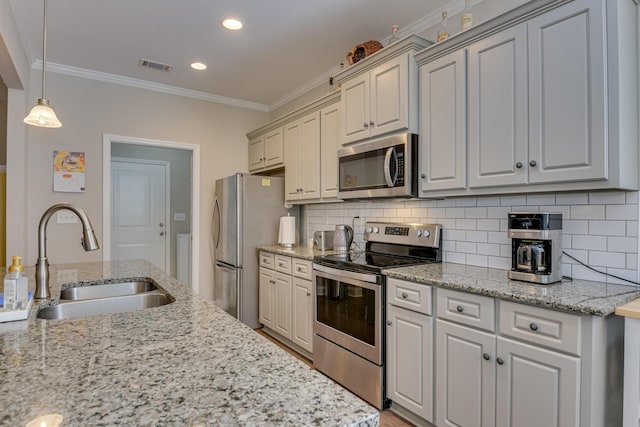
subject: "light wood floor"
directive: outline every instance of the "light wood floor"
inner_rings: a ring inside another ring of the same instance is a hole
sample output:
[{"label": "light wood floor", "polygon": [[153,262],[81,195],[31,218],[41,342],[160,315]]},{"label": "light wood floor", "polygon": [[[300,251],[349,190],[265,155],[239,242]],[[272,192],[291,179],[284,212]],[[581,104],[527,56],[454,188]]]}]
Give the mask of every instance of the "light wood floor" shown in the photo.
[{"label": "light wood floor", "polygon": [[[414,425],[389,410],[380,411],[380,427],[413,427]],[[287,347],[261,330],[262,329],[256,329],[255,331],[291,354],[311,367],[313,362]]]}]

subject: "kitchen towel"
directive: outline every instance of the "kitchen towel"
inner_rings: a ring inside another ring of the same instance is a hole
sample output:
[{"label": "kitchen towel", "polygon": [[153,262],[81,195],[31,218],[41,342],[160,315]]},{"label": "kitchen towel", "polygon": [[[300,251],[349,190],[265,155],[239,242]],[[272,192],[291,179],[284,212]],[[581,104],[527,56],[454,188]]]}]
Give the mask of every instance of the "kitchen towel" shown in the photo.
[{"label": "kitchen towel", "polygon": [[280,217],[280,222],[278,240],[278,244],[285,247],[292,247],[295,243],[295,217],[293,216]]}]

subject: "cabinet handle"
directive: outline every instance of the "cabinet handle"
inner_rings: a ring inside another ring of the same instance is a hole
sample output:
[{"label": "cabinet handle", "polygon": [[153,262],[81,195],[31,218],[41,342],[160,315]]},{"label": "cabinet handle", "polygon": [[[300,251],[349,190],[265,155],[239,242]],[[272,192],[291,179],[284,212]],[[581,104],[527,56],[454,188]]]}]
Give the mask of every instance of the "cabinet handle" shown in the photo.
[{"label": "cabinet handle", "polygon": [[456,308],[456,310],[460,313],[462,313],[464,311],[464,307],[460,305],[459,304]]},{"label": "cabinet handle", "polygon": [[523,163],[521,162],[517,162],[515,166],[519,169],[523,167]]},{"label": "cabinet handle", "polygon": [[499,356],[496,360],[496,361],[499,365],[503,365],[504,364],[504,360],[501,358]]},{"label": "cabinet handle", "polygon": [[488,353],[484,353],[483,355],[483,359],[487,361],[489,361],[491,357]]},{"label": "cabinet handle", "polygon": [[532,331],[536,331],[538,330],[538,326],[537,324],[532,322],[529,326]]},{"label": "cabinet handle", "polygon": [[387,321],[387,325],[390,326],[392,325],[392,321],[388,320],[390,321]]},{"label": "cabinet handle", "polygon": [[369,124],[370,126],[374,126],[376,124],[372,121],[370,121]]},{"label": "cabinet handle", "polygon": [[408,294],[405,292],[404,291],[401,295],[403,299],[404,299],[408,298]]},{"label": "cabinet handle", "polygon": [[538,163],[534,160],[531,160],[529,163],[529,164],[531,167],[535,167],[537,164]]},{"label": "cabinet handle", "polygon": [[365,122],[363,125],[366,129],[369,125],[368,124],[368,123]]}]

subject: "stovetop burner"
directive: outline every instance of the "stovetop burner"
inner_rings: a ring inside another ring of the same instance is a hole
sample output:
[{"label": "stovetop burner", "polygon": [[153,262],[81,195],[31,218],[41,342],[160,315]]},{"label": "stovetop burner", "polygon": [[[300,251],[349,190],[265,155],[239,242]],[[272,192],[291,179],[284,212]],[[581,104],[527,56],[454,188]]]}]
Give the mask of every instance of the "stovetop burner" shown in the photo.
[{"label": "stovetop burner", "polygon": [[365,229],[366,250],[362,251],[320,256],[314,257],[314,263],[343,270],[379,273],[382,269],[441,261],[441,226],[436,224],[407,224],[371,222],[366,224]]}]

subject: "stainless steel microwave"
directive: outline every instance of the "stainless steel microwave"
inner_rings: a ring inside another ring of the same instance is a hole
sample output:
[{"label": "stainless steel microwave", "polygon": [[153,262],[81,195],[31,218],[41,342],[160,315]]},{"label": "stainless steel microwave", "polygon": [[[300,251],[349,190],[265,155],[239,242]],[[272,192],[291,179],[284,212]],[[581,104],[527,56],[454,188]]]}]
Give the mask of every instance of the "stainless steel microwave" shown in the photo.
[{"label": "stainless steel microwave", "polygon": [[338,198],[345,199],[380,198],[391,197],[415,197],[417,193],[417,165],[418,135],[407,133],[367,141],[338,150]]}]

